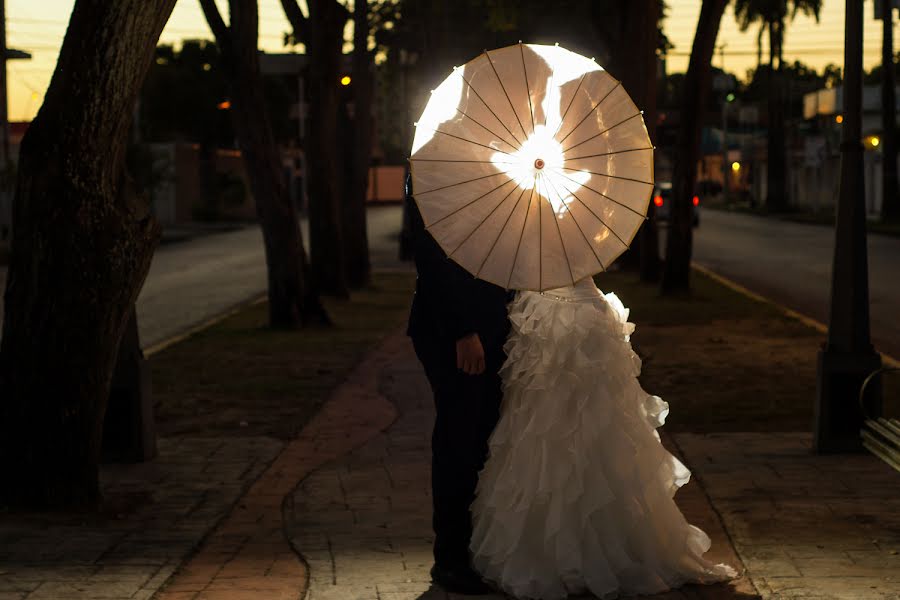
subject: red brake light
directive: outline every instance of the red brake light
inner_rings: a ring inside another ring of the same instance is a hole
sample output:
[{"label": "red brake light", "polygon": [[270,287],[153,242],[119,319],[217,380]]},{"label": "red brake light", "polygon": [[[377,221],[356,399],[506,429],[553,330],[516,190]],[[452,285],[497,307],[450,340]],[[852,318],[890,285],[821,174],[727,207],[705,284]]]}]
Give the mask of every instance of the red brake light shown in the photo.
[{"label": "red brake light", "polygon": [[699,196],[695,195],[692,200],[694,206],[698,206],[700,202]]},{"label": "red brake light", "polygon": [[663,199],[661,195],[656,195],[653,200],[656,207],[661,207],[664,203]]}]

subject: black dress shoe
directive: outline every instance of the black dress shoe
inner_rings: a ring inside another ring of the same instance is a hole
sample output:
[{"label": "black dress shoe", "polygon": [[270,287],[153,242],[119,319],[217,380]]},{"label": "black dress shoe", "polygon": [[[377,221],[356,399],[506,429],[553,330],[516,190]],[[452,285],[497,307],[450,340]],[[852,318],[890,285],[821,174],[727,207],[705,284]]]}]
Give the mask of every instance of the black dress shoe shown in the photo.
[{"label": "black dress shoe", "polygon": [[493,588],[485,582],[477,572],[467,565],[441,565],[435,564],[430,571],[432,581],[448,592],[466,595],[487,595],[496,592]]}]

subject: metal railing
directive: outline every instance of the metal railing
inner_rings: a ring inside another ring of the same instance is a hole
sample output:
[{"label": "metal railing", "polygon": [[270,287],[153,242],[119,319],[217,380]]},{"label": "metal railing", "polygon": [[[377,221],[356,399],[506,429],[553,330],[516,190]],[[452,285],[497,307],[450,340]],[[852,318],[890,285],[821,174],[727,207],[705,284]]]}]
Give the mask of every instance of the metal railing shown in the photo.
[{"label": "metal railing", "polygon": [[860,389],[859,400],[861,409],[865,418],[863,427],[860,431],[862,438],[862,443],[864,447],[896,470],[900,472],[900,421],[896,418],[889,418],[881,417],[873,418],[869,415],[864,401],[866,391],[871,382],[886,372],[900,372],[900,368],[892,367],[884,367],[873,372],[865,379]]}]

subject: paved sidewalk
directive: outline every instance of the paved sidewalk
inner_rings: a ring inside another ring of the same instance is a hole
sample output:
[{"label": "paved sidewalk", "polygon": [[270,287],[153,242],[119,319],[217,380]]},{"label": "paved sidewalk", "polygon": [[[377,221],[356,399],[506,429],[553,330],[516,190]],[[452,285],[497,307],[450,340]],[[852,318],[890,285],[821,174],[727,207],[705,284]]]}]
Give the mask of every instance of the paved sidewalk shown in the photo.
[{"label": "paved sidewalk", "polygon": [[211,438],[158,439],[159,457],[152,462],[138,465],[112,465],[102,467],[101,476],[106,509],[96,515],[0,514],[0,600],[44,600],[149,599],[197,546],[280,451],[284,443],[268,437],[229,439]]},{"label": "paved sidewalk", "polygon": [[[408,341],[400,339],[401,351],[382,373],[381,390],[396,405],[400,415],[391,427],[348,455],[315,471],[300,484],[293,497],[294,516],[288,532],[294,547],[304,558],[311,572],[307,600],[443,600],[462,597],[448,594],[430,584],[431,551],[430,442],[433,408],[429,387]],[[677,498],[688,519],[706,530],[713,539],[712,560],[727,562],[741,568],[717,517],[698,484],[692,482],[679,492]],[[758,598],[745,578],[734,585],[688,586],[676,592],[655,596],[660,599],[709,598]]]},{"label": "paved sidewalk", "polygon": [[802,598],[864,600],[898,600],[900,592],[900,474],[870,454],[821,456],[812,454],[810,433],[734,433],[730,434],[675,434],[675,440],[721,516],[751,579],[764,598]]}]

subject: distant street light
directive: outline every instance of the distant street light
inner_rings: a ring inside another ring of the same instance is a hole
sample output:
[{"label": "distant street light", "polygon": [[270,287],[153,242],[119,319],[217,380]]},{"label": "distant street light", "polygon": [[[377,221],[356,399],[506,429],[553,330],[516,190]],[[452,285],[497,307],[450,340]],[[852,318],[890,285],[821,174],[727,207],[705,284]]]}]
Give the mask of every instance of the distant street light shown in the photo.
[{"label": "distant street light", "polygon": [[225,100],[217,105],[218,110],[228,110],[231,108],[231,104],[229,100]]},{"label": "distant street light", "polygon": [[345,75],[341,78],[340,82],[342,86],[349,86],[352,80],[350,76]]},{"label": "distant street light", "polygon": [[741,165],[739,162],[735,161],[731,163],[731,168],[733,172],[737,172],[741,170]]},{"label": "distant street light", "polygon": [[836,123],[838,124],[842,124],[844,119],[843,120],[843,116],[839,114],[840,115],[836,115],[835,120]]}]

